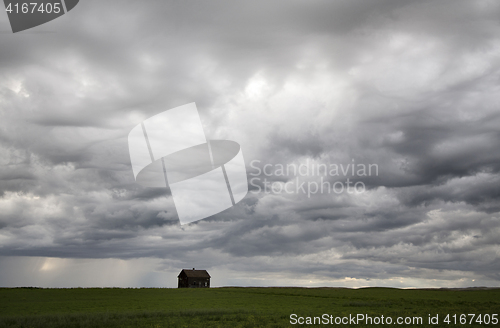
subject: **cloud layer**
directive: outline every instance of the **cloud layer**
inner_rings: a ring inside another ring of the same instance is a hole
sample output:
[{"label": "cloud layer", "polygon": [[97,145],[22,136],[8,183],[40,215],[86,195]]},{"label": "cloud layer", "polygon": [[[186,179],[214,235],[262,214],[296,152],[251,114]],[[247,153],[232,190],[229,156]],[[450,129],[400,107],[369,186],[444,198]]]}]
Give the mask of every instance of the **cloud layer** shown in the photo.
[{"label": "cloud layer", "polygon": [[[215,285],[448,286],[497,285],[500,280],[500,108],[500,20],[500,4],[494,1],[311,1],[147,1],[86,1],[59,19],[23,33],[0,33],[0,278],[0,285],[74,286],[78,285],[175,286],[175,282],[165,279],[186,267],[206,268],[214,275]],[[142,187],[134,183],[126,138],[131,128],[158,112],[196,101],[208,138],[236,140],[242,147],[250,178],[261,188],[265,178],[277,189],[284,184],[361,181],[366,188],[364,193],[259,192],[254,185],[244,201],[218,215],[181,228],[169,191]],[[330,165],[377,164],[378,175],[264,175],[263,165],[302,165],[310,162]],[[87,273],[107,266],[110,277],[93,282]],[[1,30],[9,30],[6,13],[0,16]],[[117,277],[117,271],[130,273]],[[15,275],[20,270],[30,274]]]}]

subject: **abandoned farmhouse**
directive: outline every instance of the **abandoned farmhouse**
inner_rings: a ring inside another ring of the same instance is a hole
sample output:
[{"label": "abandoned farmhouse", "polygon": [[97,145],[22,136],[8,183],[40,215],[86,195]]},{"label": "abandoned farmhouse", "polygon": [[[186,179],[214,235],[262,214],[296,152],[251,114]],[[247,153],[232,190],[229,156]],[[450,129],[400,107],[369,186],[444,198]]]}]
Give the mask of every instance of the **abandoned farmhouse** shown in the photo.
[{"label": "abandoned farmhouse", "polygon": [[183,269],[178,276],[178,288],[210,288],[210,279],[211,277],[206,270],[197,270],[193,269]]}]

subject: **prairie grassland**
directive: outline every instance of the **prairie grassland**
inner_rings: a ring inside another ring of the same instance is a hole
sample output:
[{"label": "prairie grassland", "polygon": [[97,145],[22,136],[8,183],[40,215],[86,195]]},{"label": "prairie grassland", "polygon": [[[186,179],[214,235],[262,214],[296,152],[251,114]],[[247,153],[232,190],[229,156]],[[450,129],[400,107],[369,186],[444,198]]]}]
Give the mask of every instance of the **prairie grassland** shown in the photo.
[{"label": "prairie grassland", "polygon": [[[391,317],[394,321],[398,317],[422,317],[422,324],[410,324],[401,326],[440,327],[460,326],[465,327],[500,327],[500,324],[472,322],[465,325],[444,322],[446,315],[479,314],[500,315],[500,289],[436,290],[405,290],[386,288],[345,289],[339,288],[249,288],[227,287],[206,289],[177,289],[143,288],[139,289],[101,288],[48,289],[30,288],[0,288],[0,327],[155,327],[290,327],[290,315],[295,314],[299,317],[322,317],[324,313],[334,317],[346,317],[361,314],[374,317]],[[428,316],[439,316],[439,325],[428,324]],[[354,326],[361,327],[384,326],[362,322]],[[313,326],[296,324],[295,326]],[[399,326],[393,322],[392,327]],[[342,324],[332,326],[347,326]]]}]

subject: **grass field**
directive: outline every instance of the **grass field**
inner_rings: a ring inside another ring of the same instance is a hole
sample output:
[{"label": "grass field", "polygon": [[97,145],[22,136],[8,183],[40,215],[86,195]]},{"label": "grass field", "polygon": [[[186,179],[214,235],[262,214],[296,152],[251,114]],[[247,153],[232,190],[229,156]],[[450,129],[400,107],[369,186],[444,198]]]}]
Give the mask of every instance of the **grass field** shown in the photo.
[{"label": "grass field", "polygon": [[[326,314],[341,318],[361,314],[379,318],[383,315],[386,320],[388,316],[395,321],[398,317],[407,318],[422,317],[422,324],[413,323],[399,325],[395,322],[390,326],[449,327],[500,327],[500,323],[495,324],[492,315],[500,313],[500,289],[478,290],[404,290],[385,288],[347,289],[323,288],[228,288],[205,289],[162,289],[146,288],[142,289],[96,288],[52,289],[24,288],[0,288],[0,327],[188,327],[290,327],[290,315],[295,313],[299,317],[319,317]],[[460,324],[460,314],[475,314],[490,320],[490,324],[478,323],[469,324],[471,316],[466,317],[467,324]],[[428,325],[429,313],[434,317],[438,315],[439,325]],[[356,327],[384,326],[362,321]],[[449,313],[450,324],[443,321]],[[297,324],[293,326],[313,326]],[[454,325],[454,313],[457,321]],[[342,324],[332,326],[347,326]]]}]

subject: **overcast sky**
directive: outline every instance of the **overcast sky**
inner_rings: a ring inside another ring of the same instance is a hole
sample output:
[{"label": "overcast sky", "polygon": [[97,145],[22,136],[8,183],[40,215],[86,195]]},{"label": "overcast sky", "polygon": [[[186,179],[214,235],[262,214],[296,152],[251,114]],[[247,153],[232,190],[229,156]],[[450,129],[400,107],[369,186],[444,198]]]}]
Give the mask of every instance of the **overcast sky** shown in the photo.
[{"label": "overcast sky", "polygon": [[[185,1],[82,0],[70,13],[43,25],[13,35],[5,11],[0,12],[0,286],[72,287],[76,286],[175,287],[177,273],[184,268],[208,269],[214,286],[345,286],[443,287],[500,286],[500,1],[403,1],[395,0],[363,1]],[[145,188],[134,182],[126,137],[133,127],[157,113],[195,101],[208,138],[238,141],[247,165],[250,192],[240,203],[224,212],[192,224],[181,226],[170,193],[166,189]],[[376,164],[379,172],[370,176],[266,175],[259,169],[320,162],[329,165]],[[347,178],[364,183],[364,193],[294,193],[258,191],[267,178],[276,188],[288,182],[290,187],[302,182],[345,182]]]}]

